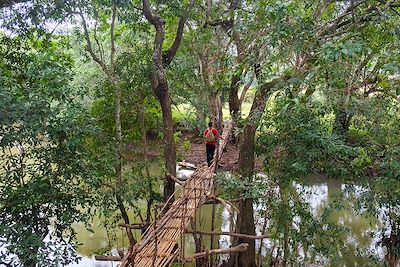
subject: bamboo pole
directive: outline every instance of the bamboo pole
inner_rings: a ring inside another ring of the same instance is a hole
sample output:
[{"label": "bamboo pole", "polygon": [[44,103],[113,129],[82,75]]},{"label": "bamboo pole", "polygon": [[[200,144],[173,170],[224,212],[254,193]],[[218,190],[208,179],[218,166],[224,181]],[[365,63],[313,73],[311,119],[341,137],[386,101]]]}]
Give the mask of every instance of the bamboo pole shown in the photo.
[{"label": "bamboo pole", "polygon": [[152,267],[155,267],[155,264],[157,252],[157,246],[158,242],[157,237],[157,231],[156,233],[155,229],[157,222],[157,209],[155,209],[155,220],[153,225],[154,229],[154,254],[152,258]]}]

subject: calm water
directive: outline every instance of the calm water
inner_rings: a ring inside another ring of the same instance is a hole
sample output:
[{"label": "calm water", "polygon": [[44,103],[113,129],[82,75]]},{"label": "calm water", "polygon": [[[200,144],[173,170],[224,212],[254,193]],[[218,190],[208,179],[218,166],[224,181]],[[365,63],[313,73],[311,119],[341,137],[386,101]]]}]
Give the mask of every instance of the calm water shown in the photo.
[{"label": "calm water", "polygon": [[[350,228],[352,232],[346,238],[346,244],[339,252],[343,261],[343,266],[363,266],[369,261],[365,257],[357,256],[357,249],[361,249],[375,255],[379,258],[383,259],[384,251],[378,246],[376,246],[377,238],[371,237],[371,231],[379,226],[379,222],[371,218],[359,215],[350,210],[344,210],[333,213],[331,217],[332,221]],[[72,264],[68,267],[107,267],[116,266],[118,262],[97,262],[90,256],[95,254],[100,250],[107,250],[108,242],[106,231],[99,220],[93,222],[94,233],[87,231],[83,225],[79,224],[75,225],[77,233],[78,242],[84,244],[78,247],[78,253],[84,258],[77,264]],[[315,176],[308,180],[306,186],[295,185],[309,204],[312,209],[313,213],[317,215],[323,207],[333,199],[335,195],[344,191],[346,186],[338,181],[330,180],[320,176]],[[216,205],[215,227],[215,231],[230,231],[233,219],[227,210],[221,206]],[[211,215],[212,205],[204,205],[197,214],[198,218],[198,228],[207,231],[211,230]],[[191,235],[187,235],[185,239],[185,252],[187,256],[194,252],[194,243]],[[214,237],[221,248],[230,246],[230,236]],[[118,233],[118,248],[126,247],[128,242],[122,237],[124,234],[121,229]],[[264,247],[271,248],[271,243],[267,238],[263,242]],[[209,237],[204,237],[205,245],[210,243]],[[255,205],[255,215],[257,218],[257,212],[258,208]],[[262,225],[262,219],[258,218],[259,225]],[[139,238],[139,232],[135,231],[136,238]],[[256,233],[262,233],[259,226]],[[361,187],[357,190],[363,190]],[[260,245],[258,241],[257,246]]]}]

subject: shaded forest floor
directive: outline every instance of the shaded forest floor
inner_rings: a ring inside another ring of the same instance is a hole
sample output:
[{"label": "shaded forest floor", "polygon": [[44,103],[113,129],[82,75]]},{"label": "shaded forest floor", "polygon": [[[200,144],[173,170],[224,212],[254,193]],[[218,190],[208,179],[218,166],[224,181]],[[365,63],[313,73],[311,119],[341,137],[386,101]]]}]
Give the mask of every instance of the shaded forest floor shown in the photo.
[{"label": "shaded forest floor", "polygon": [[[197,166],[206,162],[206,151],[205,144],[199,136],[191,132],[186,131],[182,131],[182,135],[179,142],[176,143],[178,157],[178,161],[183,160],[189,163],[195,164]],[[223,153],[221,161],[219,163],[218,170],[225,171],[234,171],[237,167],[239,155],[238,147],[234,144],[228,143]],[[148,140],[148,158],[163,158],[163,141],[156,138]],[[141,143],[136,143],[134,144],[128,144],[125,148],[125,156],[131,160],[140,160],[144,158],[142,153],[143,149]]]}]

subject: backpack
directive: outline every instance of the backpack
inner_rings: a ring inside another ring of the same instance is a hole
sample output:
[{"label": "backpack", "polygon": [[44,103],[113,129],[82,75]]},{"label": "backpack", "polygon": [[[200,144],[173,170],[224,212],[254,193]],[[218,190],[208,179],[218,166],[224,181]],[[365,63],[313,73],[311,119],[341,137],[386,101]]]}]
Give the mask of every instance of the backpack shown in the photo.
[{"label": "backpack", "polygon": [[211,129],[208,129],[208,131],[204,137],[204,139],[205,141],[210,143],[215,141],[215,137],[212,131],[212,127]]}]

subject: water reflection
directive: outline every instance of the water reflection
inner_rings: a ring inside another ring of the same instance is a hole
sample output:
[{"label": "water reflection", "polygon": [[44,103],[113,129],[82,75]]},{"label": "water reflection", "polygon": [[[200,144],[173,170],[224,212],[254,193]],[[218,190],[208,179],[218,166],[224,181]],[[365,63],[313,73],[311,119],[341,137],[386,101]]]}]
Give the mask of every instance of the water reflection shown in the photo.
[{"label": "water reflection", "polygon": [[76,263],[68,265],[68,267],[81,267],[85,266],[92,267],[113,267],[117,266],[118,262],[103,262],[97,261],[93,258],[95,257],[83,257],[76,265]]},{"label": "water reflection", "polygon": [[[347,227],[350,231],[342,236],[344,245],[339,248],[337,252],[342,261],[343,266],[361,266],[370,265],[371,261],[370,256],[375,257],[378,261],[382,261],[384,256],[384,250],[377,244],[379,237],[371,234],[379,228],[382,223],[374,218],[358,214],[352,207],[352,203],[345,203],[346,209],[335,211],[331,214],[329,218],[331,222]],[[341,183],[340,181],[328,179],[322,176],[314,176],[301,183],[296,183],[292,185],[308,205],[313,216],[320,216],[323,209],[336,198],[339,194],[346,194],[348,185]],[[76,225],[75,228],[78,233],[78,242],[83,243],[78,249],[79,254],[84,258],[77,264],[68,265],[70,267],[81,267],[85,266],[100,267],[116,266],[117,262],[97,262],[90,256],[100,249],[106,249],[108,245],[107,236],[104,228],[101,227],[99,222],[94,222],[98,226],[93,228],[94,234],[87,231],[83,225]],[[235,220],[229,212],[224,207],[217,205],[216,207],[215,226],[214,231],[232,231]],[[205,231],[211,231],[212,211],[212,205],[204,205],[197,213],[197,229]],[[214,248],[218,245],[222,248],[228,248],[231,244],[231,236],[214,236]],[[194,241],[192,235],[186,235],[184,242],[186,255],[194,254],[195,248]],[[260,214],[262,207],[254,205],[257,223],[256,233],[261,235],[264,220]],[[273,245],[273,241],[265,238],[262,242],[263,247],[261,251],[264,256],[269,253]],[[121,247],[126,246],[129,242],[122,237],[125,236],[123,232],[119,232],[117,238]],[[208,249],[210,246],[210,236],[204,236],[203,241]],[[355,197],[366,189],[360,186],[355,189]],[[261,241],[256,241],[257,251],[261,244]],[[135,230],[136,238],[138,238],[139,233]],[[225,254],[220,260],[227,258]],[[300,253],[300,257],[305,257]]]}]

